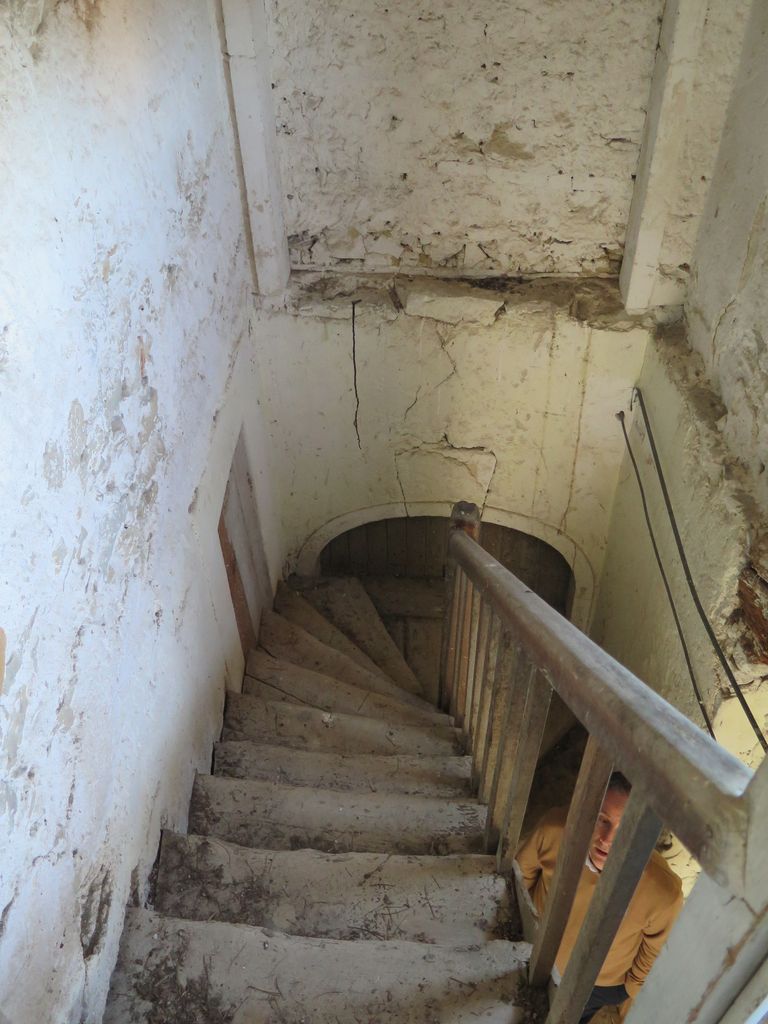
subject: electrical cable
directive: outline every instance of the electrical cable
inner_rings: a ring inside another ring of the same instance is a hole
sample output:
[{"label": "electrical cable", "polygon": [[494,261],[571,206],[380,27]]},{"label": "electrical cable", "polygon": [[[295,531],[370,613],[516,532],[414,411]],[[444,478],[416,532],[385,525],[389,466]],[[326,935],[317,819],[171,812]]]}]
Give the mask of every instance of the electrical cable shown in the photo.
[{"label": "electrical cable", "polygon": [[753,714],[730,667],[712,626],[704,610],[694,583],[677,524],[659,457],[650,421],[641,390],[635,386],[630,404],[631,410],[636,396],[638,401],[647,433],[649,444],[673,534],[689,591],[699,616],[731,687],[763,750],[768,752],[768,742]]},{"label": "electrical cable", "polygon": [[647,527],[656,560],[672,613],[682,648],[686,664],[697,701],[708,732],[712,738],[716,739],[713,727],[700,692],[689,652],[666,573],[664,569],[652,526],[644,488],[641,479],[638,466],[632,450],[626,428],[624,411],[615,414],[620,422],[628,453],[633,467],[639,490]]}]

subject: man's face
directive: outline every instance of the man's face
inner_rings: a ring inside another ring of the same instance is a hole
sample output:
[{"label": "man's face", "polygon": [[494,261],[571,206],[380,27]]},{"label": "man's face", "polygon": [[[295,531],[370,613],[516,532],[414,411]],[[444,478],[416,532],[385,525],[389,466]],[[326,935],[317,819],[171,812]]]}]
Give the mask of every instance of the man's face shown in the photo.
[{"label": "man's face", "polygon": [[596,870],[602,871],[628,800],[628,794],[616,789],[609,789],[606,793],[593,833],[589,849],[589,859]]}]

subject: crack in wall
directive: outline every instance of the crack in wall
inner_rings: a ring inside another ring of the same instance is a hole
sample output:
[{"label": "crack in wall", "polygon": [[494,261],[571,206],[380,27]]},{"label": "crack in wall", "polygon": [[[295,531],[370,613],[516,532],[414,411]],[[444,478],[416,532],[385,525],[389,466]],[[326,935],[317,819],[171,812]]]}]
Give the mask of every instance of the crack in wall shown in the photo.
[{"label": "crack in wall", "polygon": [[360,300],[352,300],[352,353],[353,375],[353,383],[355,399],[355,410],[353,423],[359,450],[362,450],[358,421],[359,417],[360,400],[359,396],[357,374],[356,341],[356,307]]},{"label": "crack in wall", "polygon": [[579,454],[588,372],[591,350],[592,332],[590,328],[587,338],[582,363],[582,372],[580,384],[580,404],[577,425],[577,431],[574,446],[568,493],[568,496],[560,525],[561,531],[566,534],[567,518],[571,508],[575,483],[576,470]]}]

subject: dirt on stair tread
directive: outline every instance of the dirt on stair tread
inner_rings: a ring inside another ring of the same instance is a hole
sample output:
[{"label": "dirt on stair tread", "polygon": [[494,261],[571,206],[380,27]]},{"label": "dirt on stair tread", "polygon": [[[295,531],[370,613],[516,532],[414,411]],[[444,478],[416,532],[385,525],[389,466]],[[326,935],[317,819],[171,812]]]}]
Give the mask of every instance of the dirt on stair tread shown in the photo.
[{"label": "dirt on stair tread", "polygon": [[267,851],[238,846],[213,837],[163,833],[155,907],[164,914],[196,920],[216,920],[270,927],[289,934],[352,940],[397,939],[462,946],[508,936],[518,922],[509,898],[506,880],[495,873],[495,858],[481,855],[435,857],[361,853],[331,854],[311,850]]},{"label": "dirt on stair tread", "polygon": [[393,755],[400,754],[447,756],[464,753],[459,730],[449,726],[426,724],[393,724],[365,716],[323,711],[305,706],[279,701],[265,701],[260,698],[228,691],[221,740],[249,740],[307,750],[320,750],[350,753]]},{"label": "dirt on stair tread", "polygon": [[274,601],[274,610],[284,618],[313,636],[324,644],[337,650],[351,659],[364,669],[375,674],[382,674],[382,670],[349,638],[301,595],[282,581],[279,581]]},{"label": "dirt on stair tread", "polygon": [[471,776],[471,758],[466,756],[434,757],[419,757],[404,755],[355,755],[290,749],[245,741],[217,743],[214,750],[214,774],[232,778],[247,778],[340,790],[362,790],[366,792],[397,792],[407,794],[461,799],[473,796]]},{"label": "dirt on stair tread", "polygon": [[453,800],[388,793],[347,792],[198,774],[194,782],[189,818],[189,831],[201,835],[212,835],[241,845],[269,849],[313,849],[329,852],[375,852],[409,854],[483,853],[486,807],[474,799]]},{"label": "dirt on stair tread", "polygon": [[435,710],[428,711],[409,706],[396,699],[336,679],[326,674],[274,657],[260,647],[248,652],[243,691],[266,699],[277,699],[331,711],[375,717],[394,722],[428,723],[452,725],[452,718]]},{"label": "dirt on stair tread", "polygon": [[362,583],[354,577],[327,578],[306,583],[292,580],[291,585],[296,585],[303,597],[341,630],[382,669],[403,688],[417,694],[422,694],[423,688],[387,631]]},{"label": "dirt on stair tread", "polygon": [[259,635],[259,645],[273,656],[331,676],[342,681],[398,700],[411,706],[426,710],[433,711],[435,707],[419,695],[407,690],[380,671],[369,672],[346,655],[321,641],[295,624],[274,612],[263,611]]},{"label": "dirt on stair tread", "polygon": [[513,1004],[518,983],[524,974],[531,949],[527,944],[494,941],[481,946],[457,947],[433,946],[404,941],[353,942],[291,936],[263,928],[216,922],[197,922],[163,917],[148,910],[128,910],[117,967],[103,1024],[351,1024],[362,1021],[380,1024],[512,1024],[522,1019]]},{"label": "dirt on stair tread", "polygon": [[437,620],[442,621],[447,600],[446,583],[443,579],[430,578],[420,579],[416,578],[385,576],[366,576],[359,579],[381,617],[416,618]]}]

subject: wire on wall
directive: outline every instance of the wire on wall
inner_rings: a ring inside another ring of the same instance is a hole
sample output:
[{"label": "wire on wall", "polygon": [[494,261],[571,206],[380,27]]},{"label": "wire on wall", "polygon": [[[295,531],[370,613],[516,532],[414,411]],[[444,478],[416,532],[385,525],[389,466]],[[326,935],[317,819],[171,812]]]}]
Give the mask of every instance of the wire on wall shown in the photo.
[{"label": "wire on wall", "polygon": [[686,641],[666,573],[664,569],[651,521],[644,488],[641,479],[638,466],[630,443],[625,424],[625,415],[623,411],[616,414],[621,426],[626,446],[634,471],[640,493],[646,524],[656,560],[677,630],[694,693],[707,729],[712,738],[716,739],[713,727],[701,694]]},{"label": "wire on wall", "polygon": [[[635,398],[639,404],[663,498],[688,588],[695,607],[732,690],[740,705],[763,750],[768,752],[768,743],[747,702],[728,662],[711,624],[705,612],[694,583],[670,498],[643,395],[639,387],[634,387],[629,409],[633,409]],[[624,427],[622,413],[622,428],[629,448],[629,441]],[[635,463],[635,471],[639,481],[639,473]]]}]

